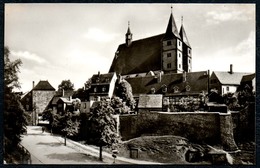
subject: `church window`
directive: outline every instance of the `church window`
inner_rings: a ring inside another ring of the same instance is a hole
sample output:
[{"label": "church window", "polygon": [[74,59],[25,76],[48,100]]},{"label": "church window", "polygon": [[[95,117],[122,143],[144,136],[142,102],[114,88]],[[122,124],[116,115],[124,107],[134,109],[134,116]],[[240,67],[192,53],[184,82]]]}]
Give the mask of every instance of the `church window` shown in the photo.
[{"label": "church window", "polygon": [[168,63],[167,66],[167,68],[171,68],[171,63]]},{"label": "church window", "polygon": [[167,46],[170,46],[172,44],[171,41],[167,41]]},{"label": "church window", "polygon": [[168,58],[171,57],[171,53],[167,53],[167,56]]}]

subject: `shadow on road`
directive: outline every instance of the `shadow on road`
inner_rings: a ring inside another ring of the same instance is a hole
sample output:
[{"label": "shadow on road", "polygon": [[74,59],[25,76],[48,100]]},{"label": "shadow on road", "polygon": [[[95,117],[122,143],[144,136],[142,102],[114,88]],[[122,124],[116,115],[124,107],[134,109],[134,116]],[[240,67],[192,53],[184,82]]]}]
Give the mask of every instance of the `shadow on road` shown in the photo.
[{"label": "shadow on road", "polygon": [[45,155],[49,158],[53,159],[57,159],[61,161],[67,161],[69,160],[77,162],[83,162],[90,163],[94,161],[95,162],[104,163],[100,161],[99,161],[98,157],[92,156],[88,154],[80,153],[65,153],[61,154],[57,153],[52,153],[54,154]]},{"label": "shadow on road", "polygon": [[43,145],[47,146],[54,147],[64,146],[64,144],[59,142],[52,142],[48,143],[40,142],[41,143],[37,143],[37,145]]}]

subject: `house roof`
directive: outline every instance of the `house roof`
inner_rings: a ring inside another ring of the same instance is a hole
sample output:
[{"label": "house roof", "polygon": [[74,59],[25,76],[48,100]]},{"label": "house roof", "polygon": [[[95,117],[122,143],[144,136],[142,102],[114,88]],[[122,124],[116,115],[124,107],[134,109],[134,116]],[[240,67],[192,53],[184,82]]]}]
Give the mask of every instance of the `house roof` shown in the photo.
[{"label": "house roof", "polygon": [[185,30],[183,24],[180,29],[180,36],[184,43],[191,48],[191,47],[188,40]]},{"label": "house roof", "polygon": [[115,72],[122,75],[139,73],[144,72],[149,72],[150,70],[154,71],[159,70],[161,70],[161,41],[164,36],[164,34],[160,34],[160,35],[153,36],[148,38],[137,40],[132,42],[130,46],[126,46],[126,43],[119,45],[113,61],[110,68],[109,72]]},{"label": "house roof", "polygon": [[240,82],[242,78],[244,75],[248,75],[250,73],[234,72],[233,73],[227,72],[217,71],[213,71],[220,82],[221,84],[234,85],[240,85]]},{"label": "house roof", "polygon": [[180,37],[177,26],[174,19],[172,12],[170,16],[170,17],[166,31],[164,38],[165,40],[170,39],[172,39],[174,36],[180,39]]},{"label": "house roof", "polygon": [[241,83],[251,81],[255,78],[255,73],[248,75],[244,75],[241,80]]},{"label": "house roof", "polygon": [[[130,83],[132,87],[132,91],[134,95],[144,94],[148,94],[151,93],[151,89],[154,88],[155,94],[161,94],[163,89],[163,87],[167,86],[167,90],[166,95],[184,95],[197,94],[203,91],[207,91],[207,87],[208,79],[207,71],[202,71],[200,72],[196,72],[186,73],[186,80],[184,80],[184,73],[172,73],[161,75],[161,82],[158,82],[158,76],[152,76],[140,77],[128,78],[124,79],[126,80]],[[189,87],[190,90],[187,90],[186,87]],[[175,92],[177,87],[178,92]]]},{"label": "house roof", "polygon": [[42,90],[55,91],[55,89],[47,80],[45,81],[39,81],[39,83],[32,89],[35,90]]},{"label": "house roof", "polygon": [[91,79],[92,82],[91,85],[100,84],[108,84],[110,83],[112,79],[115,74],[115,72],[109,72],[111,73],[101,74],[94,74]]},{"label": "house roof", "polygon": [[73,99],[66,98],[64,97],[60,97],[57,102],[60,100],[64,102],[65,103],[71,104],[73,100]]}]

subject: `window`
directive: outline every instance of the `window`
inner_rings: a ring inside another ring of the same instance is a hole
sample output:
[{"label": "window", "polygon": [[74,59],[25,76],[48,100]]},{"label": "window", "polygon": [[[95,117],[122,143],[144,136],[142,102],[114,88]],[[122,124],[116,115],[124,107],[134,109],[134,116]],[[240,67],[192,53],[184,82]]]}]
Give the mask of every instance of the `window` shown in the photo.
[{"label": "window", "polygon": [[171,68],[171,63],[168,63],[167,66],[167,68]]},{"label": "window", "polygon": [[154,94],[155,92],[155,88],[151,88],[151,94]]},{"label": "window", "polygon": [[181,46],[181,42],[179,40],[179,46]]},{"label": "window", "polygon": [[188,49],[188,53],[190,54],[190,49]]},{"label": "window", "polygon": [[87,107],[87,104],[85,102],[84,104],[84,109],[88,108]]},{"label": "window", "polygon": [[95,86],[94,91],[95,92],[97,92],[97,88]]},{"label": "window", "polygon": [[164,85],[162,85],[162,92],[165,93],[167,92],[167,87],[164,83]]},{"label": "window", "polygon": [[179,64],[179,68],[181,68],[181,64]]},{"label": "window", "polygon": [[167,46],[170,46],[172,44],[171,41],[167,41]]},{"label": "window", "polygon": [[29,102],[29,98],[26,98],[26,101]]},{"label": "window", "polygon": [[99,78],[97,78],[96,81],[97,84],[99,82]]},{"label": "window", "polygon": [[191,60],[189,59],[188,61],[190,65]]},{"label": "window", "polygon": [[102,87],[102,92],[105,92],[106,91],[106,87]]},{"label": "window", "polygon": [[191,88],[188,84],[186,87],[186,91],[190,91]]},{"label": "window", "polygon": [[229,91],[229,87],[227,85],[226,89],[227,93]]},{"label": "window", "polygon": [[180,59],[181,55],[179,52],[179,57]]},{"label": "window", "polygon": [[172,88],[174,89],[174,93],[180,92],[179,91],[179,87],[175,86]]},{"label": "window", "polygon": [[171,53],[167,53],[167,56],[168,58],[171,57]]}]

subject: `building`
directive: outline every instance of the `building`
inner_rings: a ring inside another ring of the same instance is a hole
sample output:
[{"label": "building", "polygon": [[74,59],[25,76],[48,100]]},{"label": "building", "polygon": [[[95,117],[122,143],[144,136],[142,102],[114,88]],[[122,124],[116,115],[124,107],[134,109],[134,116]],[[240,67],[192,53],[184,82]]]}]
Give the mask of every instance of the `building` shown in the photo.
[{"label": "building", "polygon": [[179,104],[186,100],[191,99],[196,100],[195,102],[199,103],[199,95],[208,93],[208,81],[209,76],[207,71],[200,71],[202,72],[179,73],[172,73],[164,74],[160,73],[156,75],[152,75],[149,73],[145,76],[129,78],[124,79],[131,84],[132,88],[132,92],[136,100],[138,100],[140,95],[147,94],[163,94],[163,105],[174,106]]},{"label": "building", "polygon": [[244,75],[241,80],[239,90],[246,90],[254,92],[256,91],[256,74],[255,73],[248,75]]},{"label": "building", "polygon": [[125,43],[119,45],[110,68],[109,72],[115,72],[123,76],[144,73],[151,71],[155,72],[158,71],[162,71],[166,74],[167,73],[175,73],[192,72],[192,49],[187,37],[183,24],[183,22],[179,32],[174,19],[172,12],[167,26],[165,33],[142,39],[134,41],[132,32],[131,32],[129,24],[127,31],[125,39]]},{"label": "building", "polygon": [[49,104],[56,92],[55,93],[55,89],[47,80],[45,81],[41,80],[35,87],[34,84],[34,80],[33,82],[33,86],[32,90],[22,97],[21,102],[25,109],[31,116],[32,119],[31,124],[33,125],[37,125],[38,123],[38,115],[42,115],[40,114],[47,108]]},{"label": "building", "polygon": [[109,97],[111,98],[113,96],[115,85],[117,78],[116,73],[113,72],[105,74],[100,74],[100,72],[97,73],[99,74],[94,74],[91,79],[91,86],[89,90],[89,96],[90,101],[99,101],[101,97]]},{"label": "building", "polygon": [[220,95],[222,95],[230,92],[231,93],[232,93],[236,92],[238,88],[243,77],[243,76],[248,75],[250,74],[248,73],[234,72],[233,69],[233,65],[231,64],[230,66],[230,70],[225,72],[219,71],[213,71],[210,78],[210,89],[216,89]]}]

